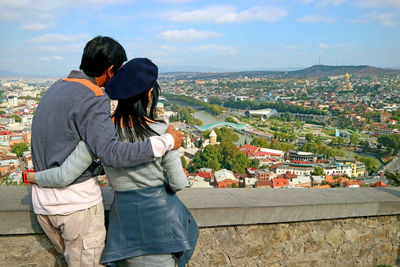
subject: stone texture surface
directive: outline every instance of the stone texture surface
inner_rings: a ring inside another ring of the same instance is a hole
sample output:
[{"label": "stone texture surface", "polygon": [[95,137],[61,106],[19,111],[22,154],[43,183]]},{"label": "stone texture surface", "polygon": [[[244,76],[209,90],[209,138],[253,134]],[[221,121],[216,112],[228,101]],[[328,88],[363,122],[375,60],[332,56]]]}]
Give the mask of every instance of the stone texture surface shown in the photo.
[{"label": "stone texture surface", "polygon": [[[400,236],[400,219],[396,216],[382,216],[378,217],[370,217],[315,221],[273,224],[249,225],[201,228],[199,240],[189,267],[206,266],[258,266],[275,267],[334,266],[369,266],[386,265],[397,266],[400,262],[399,240]],[[41,234],[31,235],[6,235],[0,236],[0,267],[29,266],[66,266],[62,256],[56,252],[52,245],[45,235]]]},{"label": "stone texture surface", "polygon": [[380,217],[371,217],[316,221],[288,223],[282,224],[266,224],[260,225],[202,228],[200,232],[200,238],[193,257],[189,265],[190,267],[199,266],[266,266],[270,267],[297,266],[301,267],[316,266],[357,266],[361,267],[383,265],[400,266],[399,244],[400,232],[400,219],[396,216],[382,216]]},{"label": "stone texture surface", "polygon": [[40,267],[67,266],[61,254],[57,252],[48,238],[43,234],[37,234],[33,235],[18,235],[0,236],[0,266],[3,267],[31,266]]}]

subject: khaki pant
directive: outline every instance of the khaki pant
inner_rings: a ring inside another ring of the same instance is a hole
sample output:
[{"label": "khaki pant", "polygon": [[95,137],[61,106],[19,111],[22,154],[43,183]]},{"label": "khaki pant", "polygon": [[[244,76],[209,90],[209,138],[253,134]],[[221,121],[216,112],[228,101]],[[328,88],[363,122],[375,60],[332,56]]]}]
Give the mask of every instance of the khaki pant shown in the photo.
[{"label": "khaki pant", "polygon": [[53,243],[58,251],[64,255],[65,259],[70,267],[86,267],[103,266],[99,263],[102,252],[104,248],[106,232],[104,221],[104,210],[102,202],[97,205],[87,209],[78,211],[64,215],[37,215],[38,220],[45,233]]}]

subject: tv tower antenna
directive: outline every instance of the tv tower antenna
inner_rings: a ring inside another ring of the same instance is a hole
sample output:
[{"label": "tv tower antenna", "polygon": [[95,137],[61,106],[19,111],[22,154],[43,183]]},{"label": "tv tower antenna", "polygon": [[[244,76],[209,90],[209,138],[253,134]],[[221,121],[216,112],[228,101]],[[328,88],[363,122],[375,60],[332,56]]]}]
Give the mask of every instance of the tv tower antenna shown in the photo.
[{"label": "tv tower antenna", "polygon": [[321,65],[320,61],[320,57],[319,55],[319,60],[318,65]]}]

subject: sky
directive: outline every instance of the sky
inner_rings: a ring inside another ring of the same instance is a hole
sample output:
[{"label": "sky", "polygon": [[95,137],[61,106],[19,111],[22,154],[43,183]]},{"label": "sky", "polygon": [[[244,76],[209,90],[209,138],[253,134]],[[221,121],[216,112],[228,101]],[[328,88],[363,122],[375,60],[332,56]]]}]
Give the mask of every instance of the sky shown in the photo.
[{"label": "sky", "polygon": [[78,70],[83,49],[86,42],[98,35],[109,36],[121,43],[126,51],[129,59],[136,57],[148,57],[159,66],[160,72],[177,71],[227,71],[293,69],[307,67],[320,63],[326,65],[370,65],[380,67],[400,67],[400,0],[240,0],[209,1],[205,0],[5,0],[0,0],[0,71],[10,71],[30,75],[47,75],[66,76],[72,68]]}]

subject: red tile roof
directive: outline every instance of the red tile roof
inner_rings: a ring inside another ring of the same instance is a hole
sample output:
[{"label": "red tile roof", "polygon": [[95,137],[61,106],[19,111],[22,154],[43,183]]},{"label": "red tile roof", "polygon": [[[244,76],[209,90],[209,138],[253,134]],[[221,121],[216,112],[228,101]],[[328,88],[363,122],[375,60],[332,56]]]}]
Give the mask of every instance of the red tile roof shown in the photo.
[{"label": "red tile roof", "polygon": [[286,179],[273,178],[272,180],[273,182],[273,186],[274,188],[279,187],[287,186],[289,185],[289,181]]},{"label": "red tile roof", "polygon": [[384,182],[380,181],[379,181],[375,183],[370,185],[372,187],[388,187]]},{"label": "red tile roof", "polygon": [[212,178],[212,173],[210,172],[205,172],[201,171],[197,173],[197,175],[203,178]]}]

